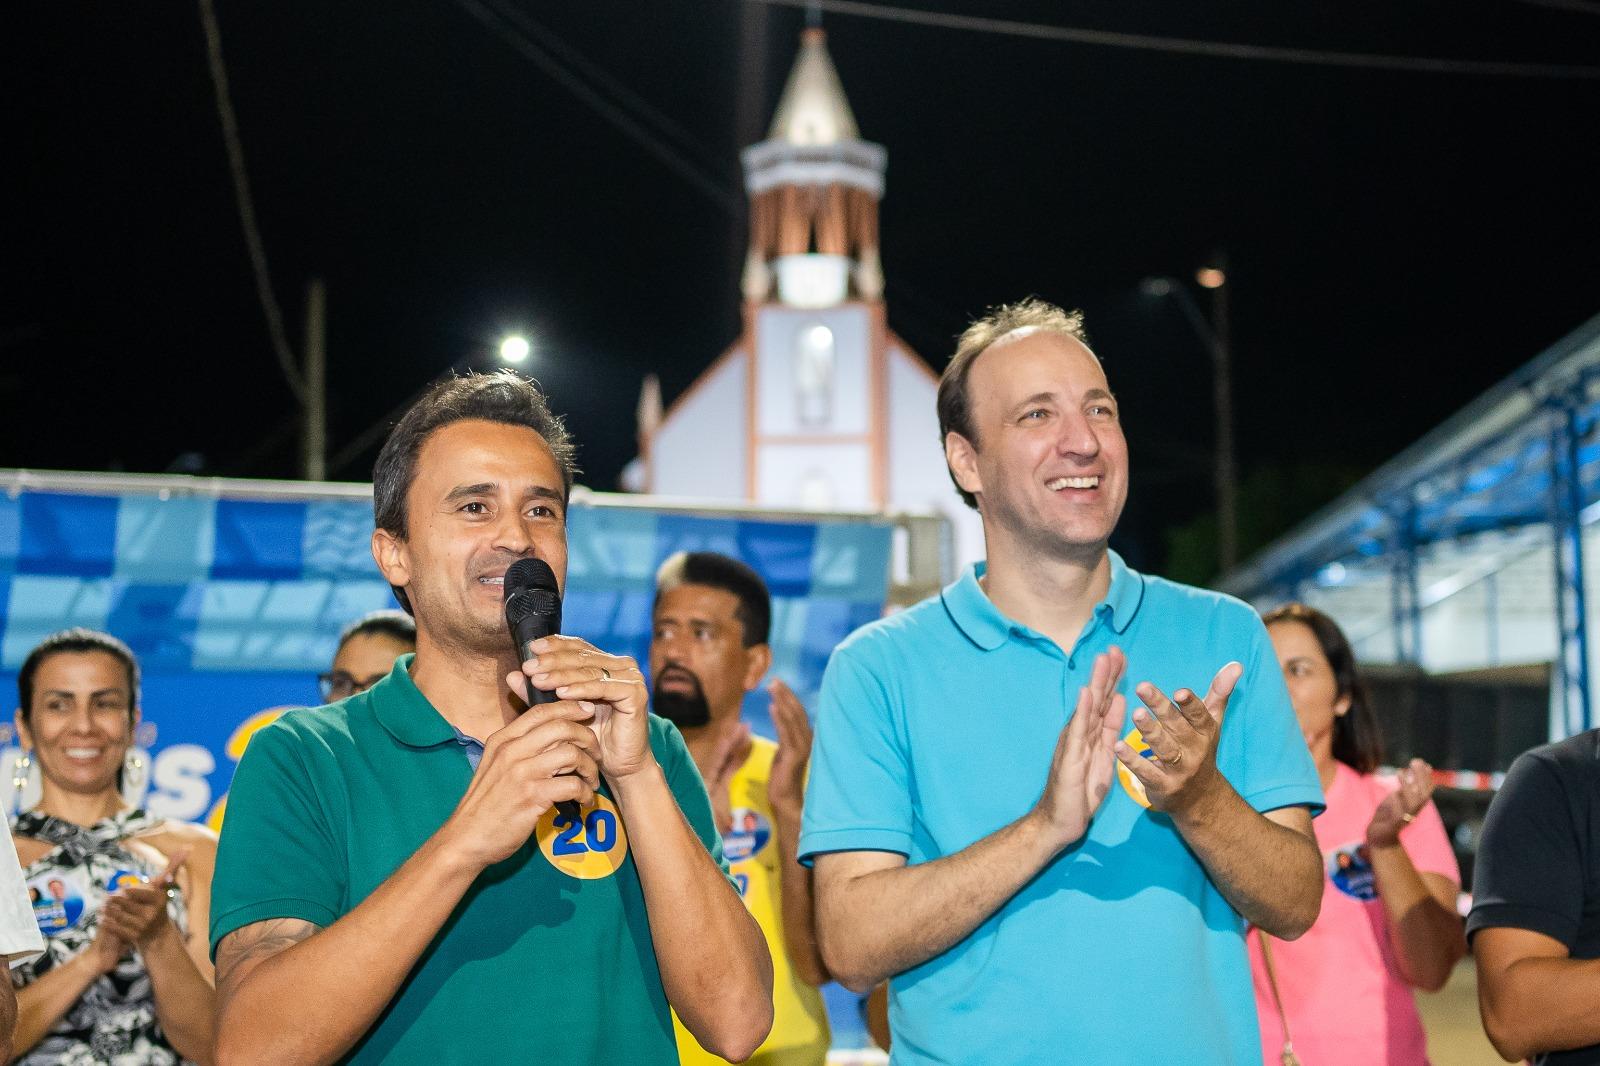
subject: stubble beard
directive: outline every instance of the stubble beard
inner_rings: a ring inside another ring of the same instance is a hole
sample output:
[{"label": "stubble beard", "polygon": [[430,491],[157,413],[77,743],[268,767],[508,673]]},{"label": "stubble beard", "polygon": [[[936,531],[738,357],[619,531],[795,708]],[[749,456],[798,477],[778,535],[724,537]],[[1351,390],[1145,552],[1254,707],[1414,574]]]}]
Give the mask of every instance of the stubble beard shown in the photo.
[{"label": "stubble beard", "polygon": [[[988,518],[1003,535],[1006,542],[1014,547],[1023,557],[1052,560],[1087,567],[1095,566],[1108,549],[1110,534],[1116,523],[1115,517],[1109,521],[1103,534],[1089,539],[1074,537],[1067,529],[1049,523],[1041,511],[1030,512],[1009,499],[993,500]],[[993,539],[986,536],[986,542],[992,543]]]},{"label": "stubble beard", "polygon": [[436,645],[473,657],[498,659],[514,652],[508,627],[498,612],[492,619],[472,610],[466,603],[452,604],[445,608],[431,606],[431,597],[418,595],[413,589],[407,589],[419,630],[425,629]]}]

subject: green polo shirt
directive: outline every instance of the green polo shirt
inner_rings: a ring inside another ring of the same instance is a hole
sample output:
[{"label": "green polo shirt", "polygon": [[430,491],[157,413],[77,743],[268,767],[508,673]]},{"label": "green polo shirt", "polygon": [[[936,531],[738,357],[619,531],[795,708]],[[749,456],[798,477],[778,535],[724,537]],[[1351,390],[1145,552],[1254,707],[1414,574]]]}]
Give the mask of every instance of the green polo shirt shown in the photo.
[{"label": "green polo shirt", "polygon": [[[536,1061],[554,1063],[678,1063],[674,1035],[626,829],[606,788],[576,823],[548,811],[535,834],[515,855],[480,874],[371,1030],[343,1061],[355,1063],[425,1064]],[[254,735],[233,780],[212,890],[211,945],[248,923],[295,917],[325,928],[358,905],[443,825],[465,793],[473,772],[455,732],[411,682],[408,655],[374,688],[330,706],[291,711]],[[650,743],[676,799],[708,850],[727,872],[706,791],[676,727],[652,715]]]}]

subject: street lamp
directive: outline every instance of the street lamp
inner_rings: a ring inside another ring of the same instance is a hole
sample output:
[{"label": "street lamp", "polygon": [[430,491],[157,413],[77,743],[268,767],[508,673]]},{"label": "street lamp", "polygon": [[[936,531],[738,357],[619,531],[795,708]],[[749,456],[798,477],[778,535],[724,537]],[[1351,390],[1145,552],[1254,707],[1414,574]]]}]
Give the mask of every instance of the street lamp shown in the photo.
[{"label": "street lamp", "polygon": [[502,339],[499,346],[499,356],[502,361],[512,364],[520,364],[526,361],[531,354],[532,348],[526,337],[518,334],[511,334]]},{"label": "street lamp", "polygon": [[1219,252],[1194,275],[1196,283],[1212,292],[1212,316],[1209,323],[1188,287],[1170,277],[1153,277],[1142,280],[1141,292],[1154,298],[1172,297],[1211,357],[1215,425],[1214,490],[1218,513],[1218,563],[1220,572],[1231,570],[1238,561],[1237,480],[1232,409],[1230,328],[1225,255]]}]

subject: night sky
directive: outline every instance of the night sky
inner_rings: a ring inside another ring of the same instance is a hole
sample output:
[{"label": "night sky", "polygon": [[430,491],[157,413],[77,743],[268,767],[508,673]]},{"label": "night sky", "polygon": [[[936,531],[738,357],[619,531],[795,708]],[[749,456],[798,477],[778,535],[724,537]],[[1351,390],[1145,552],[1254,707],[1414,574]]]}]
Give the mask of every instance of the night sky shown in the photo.
[{"label": "night sky", "polygon": [[[1161,566],[1166,533],[1210,507],[1211,410],[1206,355],[1174,304],[1141,295],[1141,277],[1189,274],[1217,247],[1230,256],[1240,461],[1246,476],[1304,478],[1299,510],[1384,460],[1600,309],[1600,80],[1381,72],[1173,55],[989,35],[827,14],[823,26],[863,135],[889,150],[883,255],[891,326],[937,368],[970,315],[1029,293],[1082,309],[1122,404],[1134,455],[1134,493],[1121,541],[1137,563]],[[328,280],[332,454],[453,363],[491,366],[494,341],[510,328],[535,338],[538,374],[576,430],[588,484],[610,489],[633,450],[633,411],[642,374],[659,371],[669,403],[736,335],[744,218],[737,149],[762,134],[794,54],[803,11],[735,2],[458,0],[356,4],[219,4],[225,54],[274,285],[297,346],[307,277]],[[272,357],[235,210],[195,4],[58,4],[12,10],[0,47],[4,156],[0,264],[0,466],[288,477],[297,473],[296,405]],[[1600,15],[1527,0],[1388,4],[918,3],[919,8],[1118,31],[1358,52],[1600,66]],[[474,16],[499,7],[553,54],[600,69],[583,79],[722,191],[692,185],[508,43],[508,15]],[[341,481],[367,478],[375,446],[331,472]]]}]

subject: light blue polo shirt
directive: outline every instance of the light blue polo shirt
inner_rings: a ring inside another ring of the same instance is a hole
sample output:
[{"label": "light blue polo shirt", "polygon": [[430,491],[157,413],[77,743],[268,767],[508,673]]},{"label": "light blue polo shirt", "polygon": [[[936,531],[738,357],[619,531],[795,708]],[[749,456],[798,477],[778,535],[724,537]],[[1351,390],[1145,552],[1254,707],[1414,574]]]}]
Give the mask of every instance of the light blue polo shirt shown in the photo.
[{"label": "light blue polo shirt", "polygon": [[[912,865],[953,854],[1025,815],[1042,793],[1054,748],[1097,654],[1116,644],[1130,664],[1121,687],[1132,710],[1135,684],[1148,680],[1169,694],[1184,686],[1203,694],[1217,669],[1235,658],[1246,667],[1224,721],[1217,759],[1223,774],[1256,810],[1323,805],[1320,786],[1264,627],[1250,606],[1225,596],[1138,574],[1111,553],[1111,586],[1069,656],[1047,637],[1001,615],[977,583],[983,567],[971,568],[938,596],[856,631],[833,654],[823,680],[799,852],[804,862],[823,852],[875,850],[903,853]],[[1262,1061],[1242,918],[1217,889],[1167,817],[1142,806],[1120,772],[1088,832],[956,947],[890,980],[895,1064],[1112,1063],[1175,1062],[1229,1066]]]}]

